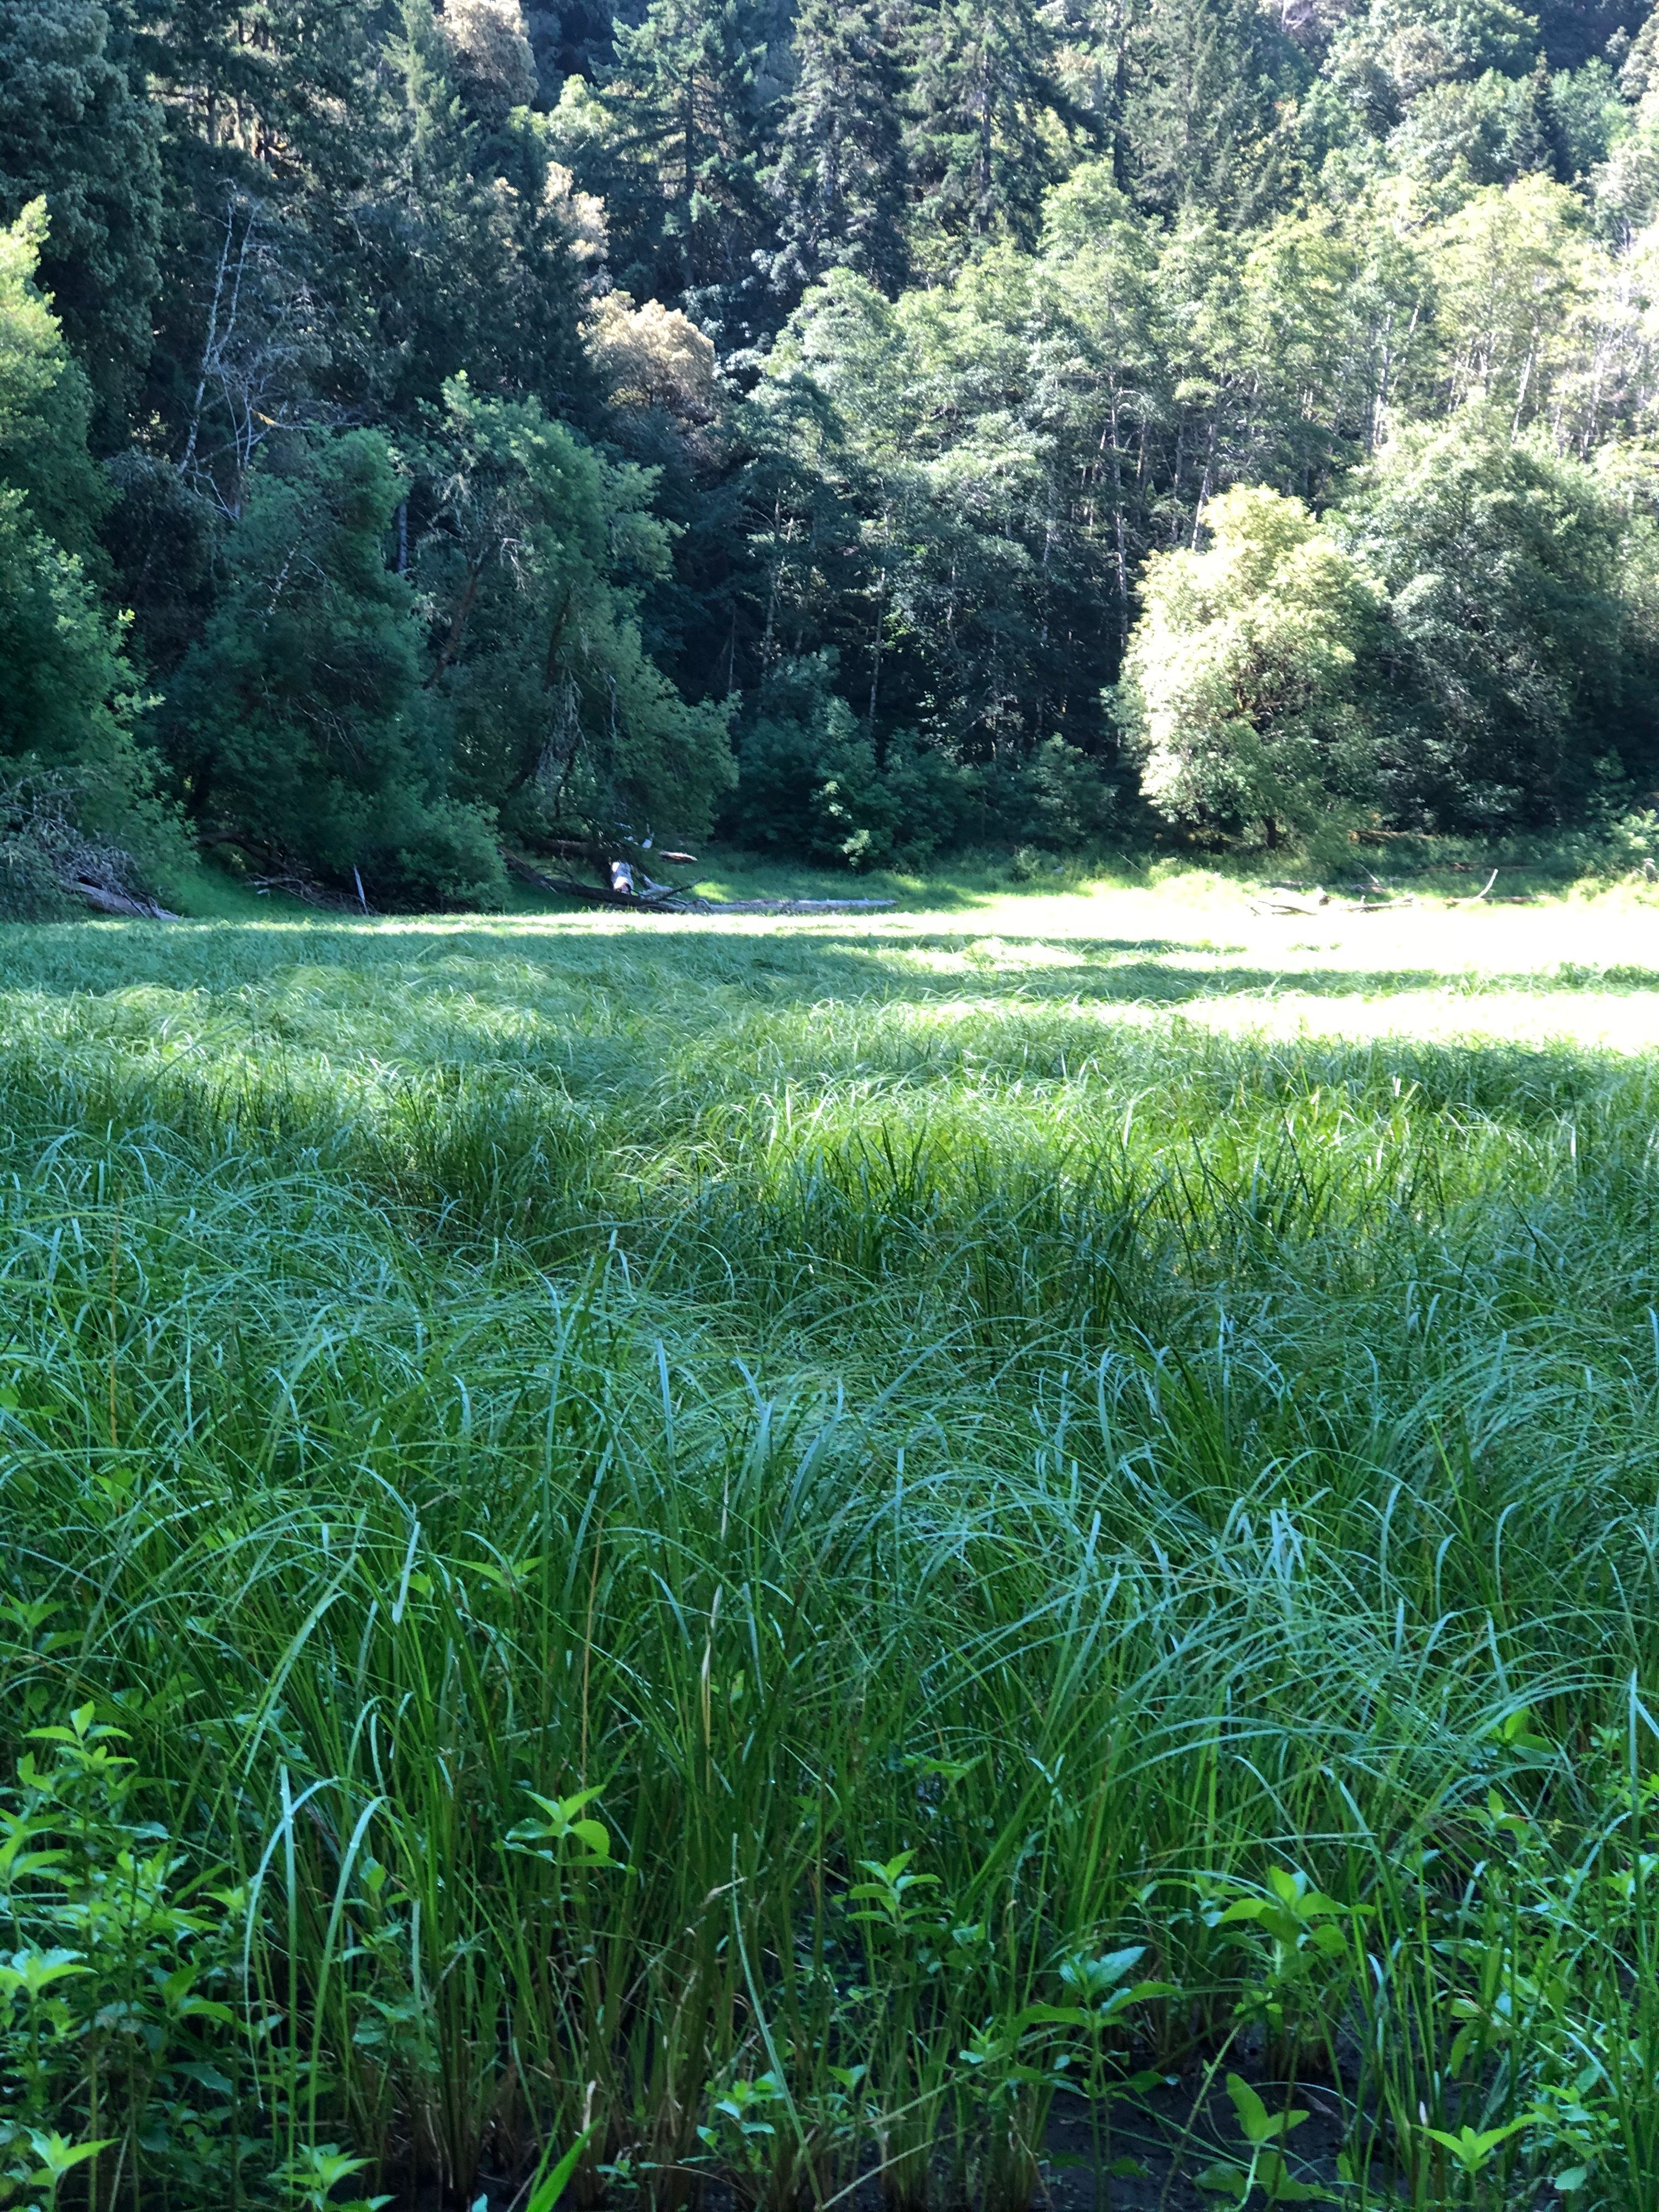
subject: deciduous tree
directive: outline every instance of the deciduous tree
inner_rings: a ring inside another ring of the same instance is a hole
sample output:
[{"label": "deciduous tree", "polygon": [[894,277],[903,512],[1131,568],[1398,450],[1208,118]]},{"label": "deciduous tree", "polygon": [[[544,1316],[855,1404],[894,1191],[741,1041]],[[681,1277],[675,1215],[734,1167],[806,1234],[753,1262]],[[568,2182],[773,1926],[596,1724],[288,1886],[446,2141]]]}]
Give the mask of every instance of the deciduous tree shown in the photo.
[{"label": "deciduous tree", "polygon": [[1209,546],[1152,556],[1144,580],[1145,611],[1132,641],[1119,696],[1121,721],[1149,801],[1168,818],[1217,835],[1278,842],[1288,830],[1304,837],[1330,828],[1377,796],[1376,733],[1368,703],[1378,641],[1379,589],[1299,501],[1259,488],[1237,488],[1216,499],[1206,514]]}]

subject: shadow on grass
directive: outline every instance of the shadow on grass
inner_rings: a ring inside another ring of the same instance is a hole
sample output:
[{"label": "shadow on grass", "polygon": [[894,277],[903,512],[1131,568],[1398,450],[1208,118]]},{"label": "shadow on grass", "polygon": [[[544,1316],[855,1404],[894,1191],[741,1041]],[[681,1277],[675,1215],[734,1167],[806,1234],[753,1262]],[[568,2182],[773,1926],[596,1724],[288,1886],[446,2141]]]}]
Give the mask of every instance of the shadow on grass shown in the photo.
[{"label": "shadow on grass", "polygon": [[[386,1134],[416,1184],[446,1196],[507,1180],[522,1205],[550,1189],[583,1188],[613,1150],[623,1182],[726,1124],[704,1114],[762,1109],[782,1090],[851,1102],[849,1128],[893,1119],[920,1142],[936,1109],[998,1111],[1029,1086],[1085,1081],[1094,1100],[1144,1097],[1169,1136],[1200,1144],[1218,1116],[1337,1085],[1389,1115],[1407,1086],[1413,1108],[1528,1127],[1603,1105],[1624,1127],[1650,1124],[1656,1059],[1505,1036],[1263,1036],[1243,1024],[1135,1020],[1131,1008],[1174,1013],[1209,1002],[1354,1000],[1444,986],[1432,969],[1381,973],[1215,966],[1148,956],[1136,939],[1089,939],[1082,957],[1028,968],[906,966],[919,945],[957,948],[949,933],[919,940],[888,931],[743,934],[635,921],[596,931],[523,933],[507,925],[64,925],[0,933],[0,1103],[27,1146],[44,1135],[172,1127],[210,1153],[226,1127],[269,1127],[273,1158],[302,1152],[356,1173]],[[1034,1142],[1064,1146],[1097,1126],[1071,1097],[1031,1125]],[[1054,945],[1001,938],[1009,952]],[[490,1230],[520,1233],[511,1209]]]},{"label": "shadow on grass", "polygon": [[[677,920],[671,928],[642,918],[607,919],[605,927],[526,931],[520,921],[451,922],[219,921],[164,924],[81,921],[0,930],[0,992],[95,997],[140,987],[216,994],[276,985],[301,974],[317,988],[332,971],[358,985],[467,995],[505,1006],[533,1005],[544,985],[556,995],[591,988],[672,996],[676,1021],[686,1021],[698,994],[737,992],[775,1005],[825,1001],[1136,1005],[1169,1008],[1221,999],[1297,997],[1348,1000],[1431,990],[1480,998],[1509,992],[1659,991],[1659,971],[1632,967],[1468,975],[1425,969],[1220,965],[1243,948],[1205,948],[1172,939],[983,934],[961,930],[728,930],[720,921]],[[961,963],[942,969],[924,963],[942,955]]]}]

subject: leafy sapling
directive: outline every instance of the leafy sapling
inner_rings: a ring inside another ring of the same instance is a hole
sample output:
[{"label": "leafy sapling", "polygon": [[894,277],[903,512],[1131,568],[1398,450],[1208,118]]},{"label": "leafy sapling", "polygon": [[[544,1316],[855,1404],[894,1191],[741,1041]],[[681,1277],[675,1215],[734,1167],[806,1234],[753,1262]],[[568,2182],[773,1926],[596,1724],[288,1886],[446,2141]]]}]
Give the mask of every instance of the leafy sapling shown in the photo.
[{"label": "leafy sapling", "polygon": [[1280,2145],[1285,2138],[1310,2117],[1306,2110],[1288,2108],[1271,2114],[1261,2095],[1237,2073],[1228,2073],[1225,2084],[1248,2148],[1248,2157],[1218,2160],[1198,2176],[1200,2186],[1242,2207],[1249,2206],[1258,2191],[1267,2205],[1336,2201],[1329,2191],[1292,2176]]}]

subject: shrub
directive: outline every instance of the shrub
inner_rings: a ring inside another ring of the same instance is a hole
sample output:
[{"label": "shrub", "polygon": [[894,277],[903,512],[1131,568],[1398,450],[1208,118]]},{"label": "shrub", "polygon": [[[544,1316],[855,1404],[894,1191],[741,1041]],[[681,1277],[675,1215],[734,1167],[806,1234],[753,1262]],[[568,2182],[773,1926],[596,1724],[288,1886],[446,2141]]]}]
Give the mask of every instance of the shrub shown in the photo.
[{"label": "shrub", "polygon": [[777,665],[761,686],[754,717],[738,740],[738,785],[725,820],[728,833],[754,849],[789,851],[855,867],[922,865],[957,842],[970,817],[975,777],[915,731],[898,731],[887,739],[881,757],[847,702],[831,689],[838,669],[836,654],[825,652]]},{"label": "shrub", "polygon": [[92,2203],[114,2203],[95,2176],[130,2174],[133,2202],[155,2179],[199,2203],[216,2199],[237,2159],[234,1998],[239,1992],[239,1895],[182,1875],[187,1863],[167,1831],[141,1816],[132,1802],[137,1775],[123,1728],[97,1722],[91,1701],[59,1723],[31,1729],[15,1784],[1,1794],[0,1911],[8,1929],[8,1952],[0,1970],[0,2201],[55,2204],[70,2174]]},{"label": "shrub", "polygon": [[489,810],[451,799],[428,802],[404,830],[398,840],[374,859],[375,878],[395,902],[415,907],[499,908],[504,902],[506,878]]},{"label": "shrub", "polygon": [[1037,744],[1018,774],[1013,795],[1020,809],[1020,833],[1054,850],[1073,850],[1087,845],[1105,833],[1115,812],[1115,794],[1105,780],[1099,765],[1056,733]]}]

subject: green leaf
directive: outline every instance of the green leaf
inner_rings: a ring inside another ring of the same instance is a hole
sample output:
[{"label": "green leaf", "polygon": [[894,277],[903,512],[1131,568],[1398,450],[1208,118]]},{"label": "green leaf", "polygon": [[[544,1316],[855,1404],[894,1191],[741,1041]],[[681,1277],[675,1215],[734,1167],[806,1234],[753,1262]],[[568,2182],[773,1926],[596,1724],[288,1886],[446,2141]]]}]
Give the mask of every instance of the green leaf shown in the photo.
[{"label": "green leaf", "polygon": [[1075,1956],[1064,1960],[1060,1969],[1060,1979],[1091,1997],[1121,1983],[1146,1954],[1146,1945],[1137,1945],[1096,1957]]},{"label": "green leaf", "polygon": [[532,2182],[525,2212],[551,2212],[561,2198],[594,2131],[590,2126],[572,2143],[550,2168],[551,2146],[544,2152]]},{"label": "green leaf", "polygon": [[1197,2185],[1206,2191],[1228,2197],[1236,2203],[1243,2204],[1249,2192],[1249,2182],[1247,2171],[1235,2163],[1218,2162],[1206,2168],[1196,2177]]},{"label": "green leaf", "polygon": [[1103,2013],[1114,2013],[1132,2004],[1148,2002],[1158,1998],[1180,1995],[1179,1985],[1164,1981],[1154,1980],[1134,1984],[1127,1989],[1115,1991],[1102,2008]]},{"label": "green leaf", "polygon": [[33,1948],[13,1954],[9,1959],[0,1960],[0,1991],[21,1992],[33,1998],[53,1983],[66,1977],[87,1974],[92,1971],[79,1953],[60,1948],[44,1951]]},{"label": "green leaf", "polygon": [[1502,2127],[1480,2132],[1466,2124],[1456,2135],[1427,2126],[1421,2131],[1447,2150],[1468,2176],[1479,2174],[1504,2142],[1538,2121],[1540,2115],[1530,2111]]},{"label": "green leaf", "polygon": [[191,1995],[182,1999],[174,2009],[175,2016],[179,2019],[210,2020],[221,2025],[230,2026],[234,2024],[235,2015],[232,2009],[222,2002],[197,1995]]},{"label": "green leaf", "polygon": [[112,2138],[74,2143],[56,2130],[46,2135],[30,2130],[29,2139],[33,2154],[40,2161],[40,2168],[28,2177],[33,2185],[54,2187],[64,2175],[113,2146],[117,2139]]},{"label": "green leaf", "polygon": [[1234,2072],[1226,2076],[1226,2087],[1246,2139],[1253,2145],[1264,2143],[1279,2130],[1272,2121],[1264,2102],[1255,2090]]},{"label": "green leaf", "polygon": [[582,1809],[601,1794],[598,1786],[580,1791],[565,1799],[548,1797],[532,1790],[526,1791],[546,1817],[543,1822],[527,1822],[510,1832],[506,1839],[509,1847],[523,1850],[537,1842],[581,1844],[589,1855],[589,1863],[612,1861],[609,1832],[599,1820],[578,1818]]}]

